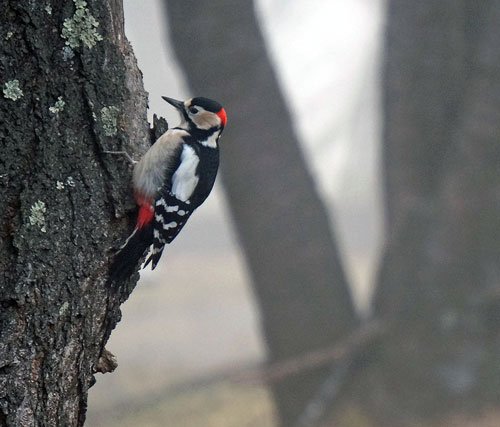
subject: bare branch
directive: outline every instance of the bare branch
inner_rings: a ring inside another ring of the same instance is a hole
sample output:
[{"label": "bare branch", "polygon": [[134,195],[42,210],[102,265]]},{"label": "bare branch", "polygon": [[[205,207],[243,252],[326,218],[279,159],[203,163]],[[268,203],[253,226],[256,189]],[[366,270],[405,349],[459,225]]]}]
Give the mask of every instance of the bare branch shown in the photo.
[{"label": "bare branch", "polygon": [[339,363],[353,358],[353,356],[364,350],[367,346],[379,338],[387,330],[386,325],[381,321],[377,320],[373,320],[362,325],[354,331],[344,340],[331,347],[309,352],[300,356],[275,363],[264,369],[251,370],[235,375],[232,379],[238,382],[265,382],[270,383],[280,381],[290,376],[298,373],[327,365],[335,362]]}]

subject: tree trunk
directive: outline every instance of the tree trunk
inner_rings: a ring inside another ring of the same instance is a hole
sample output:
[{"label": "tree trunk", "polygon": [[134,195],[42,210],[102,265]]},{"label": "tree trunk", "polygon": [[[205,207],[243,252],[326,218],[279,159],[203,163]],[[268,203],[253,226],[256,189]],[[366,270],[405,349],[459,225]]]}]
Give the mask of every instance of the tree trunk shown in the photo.
[{"label": "tree trunk", "polygon": [[[328,346],[348,333],[355,323],[353,306],[335,242],[324,206],[317,194],[314,183],[306,167],[285,101],[271,65],[255,16],[252,2],[241,0],[235,1],[203,2],[192,0],[169,0],[167,4],[169,25],[174,47],[190,87],[196,95],[212,97],[224,105],[228,113],[228,125],[222,140],[222,173],[231,211],[249,268],[262,317],[262,325],[272,363],[312,350]],[[272,386],[282,425],[287,427],[293,424],[327,373],[328,369],[319,369],[286,379]]]},{"label": "tree trunk", "polygon": [[[350,404],[358,400],[362,412],[375,420],[364,424],[370,426],[418,426],[481,425],[481,419],[489,409],[499,411],[500,362],[498,355],[500,348],[499,328],[500,238],[500,150],[497,138],[500,132],[500,56],[497,51],[500,34],[500,7],[499,1],[460,2],[428,0],[421,2],[394,0],[389,3],[385,85],[386,103],[385,130],[385,154],[390,228],[392,227],[375,302],[375,315],[385,320],[389,328],[386,336],[375,350],[368,367],[359,374],[352,391]],[[474,420],[472,424],[464,424],[467,418]]]},{"label": "tree trunk", "polygon": [[148,137],[146,117],[146,96],[132,51],[124,35],[121,0],[93,1],[55,1],[41,3],[28,0],[7,1],[2,2],[0,61],[0,73],[3,92],[0,99],[0,133],[2,154],[0,158],[0,307],[0,426],[80,426],[84,423],[88,390],[94,382],[94,372],[106,370],[104,346],[120,317],[119,305],[127,298],[137,279],[137,275],[116,292],[110,294],[105,285],[110,249],[122,239],[128,227],[128,214],[133,207],[129,186],[131,170],[125,159],[104,154],[103,150],[115,150],[125,146],[132,153],[144,150]]},{"label": "tree trunk", "polygon": [[435,196],[442,176],[443,161],[453,150],[453,134],[457,125],[465,86],[467,54],[464,29],[465,21],[465,9],[452,0],[437,1],[428,0],[414,3],[407,1],[389,2],[384,75],[384,109],[386,116],[384,131],[383,155],[386,197],[387,228],[390,233],[402,222],[415,205],[424,207],[431,195]]}]

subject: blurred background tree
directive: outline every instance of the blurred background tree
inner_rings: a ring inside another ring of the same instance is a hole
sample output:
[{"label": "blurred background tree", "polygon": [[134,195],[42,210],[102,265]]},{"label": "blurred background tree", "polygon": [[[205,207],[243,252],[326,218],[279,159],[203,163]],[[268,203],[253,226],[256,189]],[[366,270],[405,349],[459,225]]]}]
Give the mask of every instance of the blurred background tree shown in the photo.
[{"label": "blurred background tree", "polygon": [[374,316],[388,320],[389,332],[373,354],[372,364],[359,379],[357,392],[368,398],[363,405],[381,425],[413,425],[419,420],[426,426],[436,417],[444,427],[464,419],[478,417],[471,425],[479,425],[486,410],[493,408],[498,411],[500,375],[499,299],[500,267],[500,222],[498,196],[500,188],[500,146],[497,141],[500,130],[500,59],[496,41],[500,33],[500,4],[496,1],[474,2],[429,1],[392,1],[388,2],[384,76],[384,123],[383,156],[388,237],[374,302]]},{"label": "blurred background tree", "polygon": [[[308,171],[291,120],[286,101],[282,95],[255,16],[253,3],[245,0],[228,0],[211,3],[194,0],[168,0],[166,4],[169,30],[175,51],[193,93],[202,93],[220,100],[230,113],[230,126],[225,130],[222,169],[224,184],[230,207],[250,271],[262,318],[262,326],[271,362],[278,362],[313,349],[327,347],[346,334],[356,325],[354,308],[326,211]],[[273,384],[272,388],[284,425],[291,425],[328,371],[320,369],[304,373]]]}]

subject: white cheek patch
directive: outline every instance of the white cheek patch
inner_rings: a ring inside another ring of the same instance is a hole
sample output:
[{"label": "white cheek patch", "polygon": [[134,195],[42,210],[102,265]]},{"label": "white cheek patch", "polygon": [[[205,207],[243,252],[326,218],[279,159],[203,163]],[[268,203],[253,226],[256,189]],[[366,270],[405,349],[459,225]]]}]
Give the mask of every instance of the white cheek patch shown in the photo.
[{"label": "white cheek patch", "polygon": [[193,193],[198,183],[199,178],[196,174],[196,170],[199,163],[199,159],[193,148],[188,145],[184,145],[181,157],[181,163],[173,175],[172,180],[172,194],[178,199],[186,203]]},{"label": "white cheek patch", "polygon": [[219,135],[220,131],[216,131],[218,132],[215,132],[211,135],[205,140],[200,141],[199,143],[202,145],[213,148],[216,148]]}]

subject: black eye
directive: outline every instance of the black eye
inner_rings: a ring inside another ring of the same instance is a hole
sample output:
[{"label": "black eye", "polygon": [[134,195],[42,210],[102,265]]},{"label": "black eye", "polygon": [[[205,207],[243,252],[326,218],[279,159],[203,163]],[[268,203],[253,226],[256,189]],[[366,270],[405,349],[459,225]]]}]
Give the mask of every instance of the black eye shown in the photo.
[{"label": "black eye", "polygon": [[189,110],[191,114],[195,114],[198,113],[198,109],[194,107],[190,107],[192,108],[189,108]]}]

